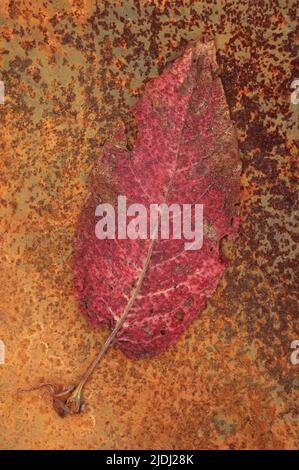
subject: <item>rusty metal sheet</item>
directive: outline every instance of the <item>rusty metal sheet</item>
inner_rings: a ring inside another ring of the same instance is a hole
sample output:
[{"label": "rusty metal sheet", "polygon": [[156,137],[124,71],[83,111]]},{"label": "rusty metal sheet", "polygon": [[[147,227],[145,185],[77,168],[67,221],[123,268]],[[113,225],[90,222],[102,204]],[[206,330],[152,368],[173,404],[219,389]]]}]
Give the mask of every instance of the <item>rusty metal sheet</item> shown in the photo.
[{"label": "rusty metal sheet", "polygon": [[[298,181],[298,105],[291,104],[291,84],[298,74],[298,36],[296,32],[296,1],[272,1],[132,1],[54,0],[50,1],[2,0],[0,12],[1,81],[5,84],[5,102],[0,104],[1,136],[0,234],[1,284],[0,339],[5,346],[5,363],[0,365],[0,449],[245,449],[298,449],[298,367],[290,362],[291,342],[299,338],[296,274],[296,185]],[[42,392],[18,396],[16,389],[46,380],[64,384],[76,380],[102,344],[106,333],[90,329],[80,314],[72,293],[71,253],[76,221],[87,194],[87,177],[106,139],[110,138],[120,117],[126,124],[130,146],[134,142],[135,126],[129,110],[143,92],[145,83],[159,73],[168,61],[174,59],[185,44],[201,35],[215,37],[221,76],[237,132],[243,166],[240,234],[231,254],[232,260],[212,301],[175,346],[153,359],[129,360],[118,350],[111,349],[85,391],[89,407],[84,415],[63,420],[53,413],[48,395],[42,400]]]}]

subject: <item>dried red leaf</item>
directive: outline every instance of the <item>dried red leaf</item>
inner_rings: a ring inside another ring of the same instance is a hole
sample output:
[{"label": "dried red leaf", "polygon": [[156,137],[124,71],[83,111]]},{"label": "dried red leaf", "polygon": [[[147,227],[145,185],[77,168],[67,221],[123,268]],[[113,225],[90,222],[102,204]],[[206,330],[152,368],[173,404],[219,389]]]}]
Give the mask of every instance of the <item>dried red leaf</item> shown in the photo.
[{"label": "dried red leaf", "polygon": [[[220,242],[225,238],[234,239],[238,224],[237,207],[239,200],[240,165],[238,159],[237,143],[217,68],[214,44],[210,42],[205,44],[198,43],[189,45],[182,56],[158,78],[147,85],[144,96],[134,109],[139,131],[134,151],[128,152],[123,123],[119,128],[113,141],[104,146],[102,160],[91,177],[91,194],[81,214],[74,254],[74,274],[76,293],[81,309],[94,326],[108,325],[112,330],[102,349],[88,368],[78,384],[64,389],[48,383],[39,384],[28,391],[46,388],[51,394],[55,411],[62,417],[84,411],[83,388],[111,344],[116,344],[128,357],[137,358],[158,353],[177,340],[193,319],[197,317],[216,288],[227,262],[219,250]],[[115,202],[118,195],[126,195],[128,204],[139,202],[147,207],[152,203],[204,204],[204,241],[201,250],[189,251],[184,250],[185,240],[97,240],[95,233],[95,208],[102,202]]]},{"label": "dried red leaf", "polygon": [[[117,345],[128,357],[137,358],[158,353],[176,341],[190,323],[206,305],[207,298],[213,294],[227,263],[219,250],[219,241],[224,237],[234,239],[238,223],[237,208],[239,200],[240,167],[236,139],[221,81],[218,76],[214,42],[190,44],[182,55],[160,76],[147,84],[144,95],[133,110],[138,126],[138,135],[133,152],[127,151],[124,125],[120,125],[113,141],[104,146],[102,160],[91,177],[91,194],[81,215],[74,255],[74,274],[76,293],[82,311],[94,326],[109,326],[114,332],[107,343]],[[98,240],[95,235],[95,207],[102,202],[115,203],[118,195],[125,195],[129,204],[139,202],[148,207],[152,203],[201,203],[204,207],[204,246],[198,251],[184,251],[184,240]]]}]

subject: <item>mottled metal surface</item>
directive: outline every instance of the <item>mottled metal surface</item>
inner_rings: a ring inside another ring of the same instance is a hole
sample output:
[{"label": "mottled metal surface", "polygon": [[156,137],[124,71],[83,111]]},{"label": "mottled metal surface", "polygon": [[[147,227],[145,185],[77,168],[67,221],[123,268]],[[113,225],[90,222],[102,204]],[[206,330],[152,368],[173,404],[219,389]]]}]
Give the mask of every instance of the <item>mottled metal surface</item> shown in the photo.
[{"label": "mottled metal surface", "polygon": [[[298,448],[298,367],[290,363],[291,341],[299,339],[297,287],[295,280],[296,221],[295,217],[298,146],[298,106],[290,104],[290,85],[298,70],[298,36],[295,31],[297,1],[236,1],[110,2],[88,0],[12,1],[2,0],[0,14],[1,40],[1,80],[5,81],[6,101],[0,106],[1,128],[1,274],[0,338],[6,345],[6,363],[0,366],[0,448],[6,449],[195,448]],[[221,75],[238,136],[243,164],[243,189],[240,233],[231,256],[232,260],[212,301],[174,347],[155,358],[137,361],[129,360],[119,351],[111,349],[85,391],[89,407],[84,415],[62,419],[54,414],[47,396],[42,401],[42,392],[18,396],[15,389],[46,380],[66,384],[76,380],[102,344],[106,333],[90,329],[78,311],[73,295],[70,260],[76,220],[86,197],[86,179],[105,142],[111,135],[120,116],[127,124],[130,143],[134,141],[134,123],[128,110],[143,92],[145,82],[159,73],[167,62],[177,56],[182,45],[204,33],[216,37]]]}]

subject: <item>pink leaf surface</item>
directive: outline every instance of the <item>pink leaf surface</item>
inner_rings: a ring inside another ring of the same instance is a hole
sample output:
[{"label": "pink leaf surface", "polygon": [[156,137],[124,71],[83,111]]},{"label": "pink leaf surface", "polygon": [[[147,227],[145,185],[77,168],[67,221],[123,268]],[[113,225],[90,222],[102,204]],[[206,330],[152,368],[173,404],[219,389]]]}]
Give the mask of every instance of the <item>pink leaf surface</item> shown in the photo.
[{"label": "pink leaf surface", "polygon": [[[80,217],[74,255],[74,273],[75,289],[81,310],[94,326],[108,326],[112,329],[118,325],[113,341],[128,357],[135,358],[158,353],[176,341],[191,322],[197,317],[216,288],[228,261],[219,252],[219,242],[224,236],[234,240],[238,225],[237,206],[239,202],[240,167],[236,137],[220,79],[217,74],[217,66],[214,42],[190,44],[179,58],[157,78],[146,85],[145,92],[133,110],[138,127],[138,134],[133,151],[127,150],[124,125],[120,124],[113,140],[104,145],[102,157],[92,173],[90,185],[90,195]],[[204,241],[201,250],[188,251],[184,249],[185,240],[107,240],[98,240],[95,235],[96,216],[95,209],[99,203],[108,202],[116,205],[117,195],[126,195],[127,205],[138,202],[148,207],[151,203],[203,204],[204,222]]]}]

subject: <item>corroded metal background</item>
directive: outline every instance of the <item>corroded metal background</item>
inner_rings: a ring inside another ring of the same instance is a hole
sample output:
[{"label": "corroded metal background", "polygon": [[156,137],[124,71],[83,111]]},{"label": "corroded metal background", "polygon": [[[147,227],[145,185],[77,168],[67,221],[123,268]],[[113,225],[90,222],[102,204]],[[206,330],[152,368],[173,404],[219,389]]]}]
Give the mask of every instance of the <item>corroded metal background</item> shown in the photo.
[{"label": "corroded metal background", "polygon": [[[5,104],[0,106],[1,128],[1,253],[1,279],[0,339],[6,344],[6,363],[0,366],[0,448],[8,449],[191,448],[225,449],[230,448],[297,448],[299,443],[298,420],[298,367],[290,363],[291,341],[299,339],[298,308],[295,277],[296,231],[295,217],[298,146],[298,107],[290,103],[290,85],[298,68],[298,37],[295,30],[297,1],[289,1],[134,1],[59,0],[45,1],[1,0],[0,15],[1,39],[1,78],[6,88]],[[232,254],[232,261],[212,301],[175,347],[154,359],[130,361],[117,350],[110,350],[85,392],[89,407],[84,415],[63,420],[54,413],[47,395],[43,401],[41,392],[17,397],[16,389],[45,380],[66,384],[78,378],[101,345],[106,334],[89,328],[79,313],[72,294],[71,254],[75,223],[86,196],[86,179],[93,164],[100,155],[103,142],[111,135],[120,116],[125,122],[132,145],[135,130],[129,109],[142,93],[145,82],[159,73],[167,62],[175,57],[186,42],[203,34],[216,37],[221,75],[239,139],[243,167],[242,226]]]}]

